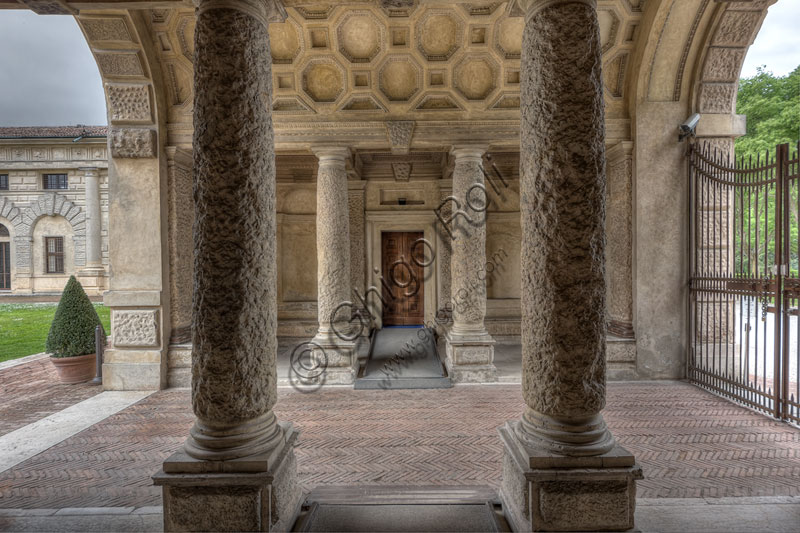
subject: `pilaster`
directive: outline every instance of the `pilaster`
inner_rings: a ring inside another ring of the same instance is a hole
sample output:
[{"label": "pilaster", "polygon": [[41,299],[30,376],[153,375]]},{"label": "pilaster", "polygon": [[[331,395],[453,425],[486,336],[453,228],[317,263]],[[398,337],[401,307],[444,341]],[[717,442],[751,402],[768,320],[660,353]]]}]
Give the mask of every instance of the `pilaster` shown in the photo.
[{"label": "pilaster", "polygon": [[452,253],[450,258],[451,280],[451,300],[453,311],[453,322],[446,335],[446,365],[451,376],[456,382],[496,382],[496,369],[493,364],[494,354],[494,340],[486,330],[484,323],[486,312],[486,213],[488,206],[488,197],[484,184],[483,156],[487,147],[483,145],[462,145],[453,147],[452,152],[455,162],[453,173],[452,210],[449,236]]}]

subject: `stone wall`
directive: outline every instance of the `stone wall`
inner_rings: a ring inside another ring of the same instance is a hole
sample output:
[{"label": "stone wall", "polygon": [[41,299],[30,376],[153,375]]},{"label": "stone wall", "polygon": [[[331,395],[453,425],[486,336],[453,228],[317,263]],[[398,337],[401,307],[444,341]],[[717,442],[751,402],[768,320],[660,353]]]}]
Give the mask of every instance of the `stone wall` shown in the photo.
[{"label": "stone wall", "polygon": [[[71,274],[80,275],[80,271],[86,264],[85,180],[83,168],[98,168],[101,217],[101,249],[102,265],[107,269],[109,265],[108,238],[108,210],[109,204],[106,138],[91,138],[73,143],[71,139],[0,139],[0,174],[8,175],[9,190],[0,190],[0,223],[7,227],[11,235],[12,283],[10,294],[18,295],[60,292]],[[64,274],[49,274],[44,271],[44,236],[64,236]],[[68,188],[61,190],[44,190],[42,175],[47,173],[68,175]],[[100,295],[106,286],[94,277],[81,279],[88,294]]]}]

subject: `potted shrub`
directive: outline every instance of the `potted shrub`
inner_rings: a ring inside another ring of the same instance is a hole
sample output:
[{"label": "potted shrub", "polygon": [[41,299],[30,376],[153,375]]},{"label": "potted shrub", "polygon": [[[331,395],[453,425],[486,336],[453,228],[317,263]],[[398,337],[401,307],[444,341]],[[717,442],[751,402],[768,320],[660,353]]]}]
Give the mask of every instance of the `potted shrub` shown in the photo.
[{"label": "potted shrub", "polygon": [[46,349],[58,373],[60,381],[66,383],[80,383],[94,378],[96,366],[95,329],[101,322],[94,307],[80,284],[75,277],[71,276],[61,296],[46,342]]}]

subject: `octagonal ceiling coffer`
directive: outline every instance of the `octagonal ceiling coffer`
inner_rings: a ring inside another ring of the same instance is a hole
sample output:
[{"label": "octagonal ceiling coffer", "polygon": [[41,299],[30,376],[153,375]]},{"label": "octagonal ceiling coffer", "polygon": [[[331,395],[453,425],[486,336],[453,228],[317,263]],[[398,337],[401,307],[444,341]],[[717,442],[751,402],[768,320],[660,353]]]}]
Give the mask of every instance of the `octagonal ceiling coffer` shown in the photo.
[{"label": "octagonal ceiling coffer", "polygon": [[497,81],[499,70],[493,59],[487,55],[481,55],[479,56],[468,56],[461,60],[456,66],[454,70],[454,83],[459,92],[468,100],[482,100],[488,97],[497,86]]},{"label": "octagonal ceiling coffer", "polygon": [[518,17],[509,17],[500,21],[495,32],[495,46],[505,59],[519,59],[521,55],[521,51],[524,25],[524,18]]},{"label": "octagonal ceiling coffer", "polygon": [[336,32],[339,52],[349,61],[355,63],[367,63],[373,60],[381,51],[386,40],[384,26],[370,11],[350,11],[340,20]]},{"label": "octagonal ceiling coffer", "polygon": [[410,56],[404,55],[398,55],[388,57],[379,70],[379,86],[382,93],[391,101],[407,101],[419,91],[422,84],[421,76],[422,70]]},{"label": "octagonal ceiling coffer", "polygon": [[416,38],[419,51],[430,61],[445,61],[451,57],[461,45],[463,40],[464,25],[460,18],[453,12],[438,10],[430,10],[421,18],[416,27]]},{"label": "octagonal ceiling coffer", "polygon": [[334,60],[330,58],[320,58],[312,60],[308,63],[303,71],[302,78],[303,89],[308,96],[316,102],[323,103],[335,102],[343,93],[345,84],[344,71],[340,65]]},{"label": "octagonal ceiling coffer", "polygon": [[287,20],[282,23],[273,23],[269,25],[268,29],[272,59],[274,64],[291,64],[303,50],[302,33],[298,25],[293,20]]}]

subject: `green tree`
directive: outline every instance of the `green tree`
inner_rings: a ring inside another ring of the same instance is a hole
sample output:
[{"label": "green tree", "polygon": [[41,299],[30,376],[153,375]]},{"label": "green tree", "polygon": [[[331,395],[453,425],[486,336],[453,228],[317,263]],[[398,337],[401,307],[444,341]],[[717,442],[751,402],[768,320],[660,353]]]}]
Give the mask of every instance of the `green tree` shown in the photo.
[{"label": "green tree", "polygon": [[[764,67],[758,67],[756,76],[740,79],[737,101],[737,113],[747,116],[747,134],[735,142],[736,156],[742,164],[755,166],[776,158],[776,145],[790,143],[790,154],[796,152],[800,131],[800,65],[794,71],[783,77],[774,75]],[[762,277],[768,273],[774,263],[775,207],[775,193],[774,184],[762,187],[745,187],[736,189],[734,215],[739,224],[736,233],[736,251],[740,263],[734,266],[736,273]],[[798,231],[800,224],[798,193],[798,185],[796,181],[789,186],[789,216],[790,268],[795,276],[800,268],[798,262]]]},{"label": "green tree", "polygon": [[736,150],[737,158],[762,155],[768,151],[773,154],[777,144],[790,143],[795,147],[800,137],[800,66],[786,76],[775,76],[764,67],[758,67],[756,76],[740,79],[737,103],[737,113],[746,115],[747,119],[746,135],[736,140]]},{"label": "green tree", "polygon": [[102,324],[95,309],[82,287],[75,277],[71,276],[61,296],[46,342],[46,350],[54,357],[72,357],[95,353],[95,327]]}]

